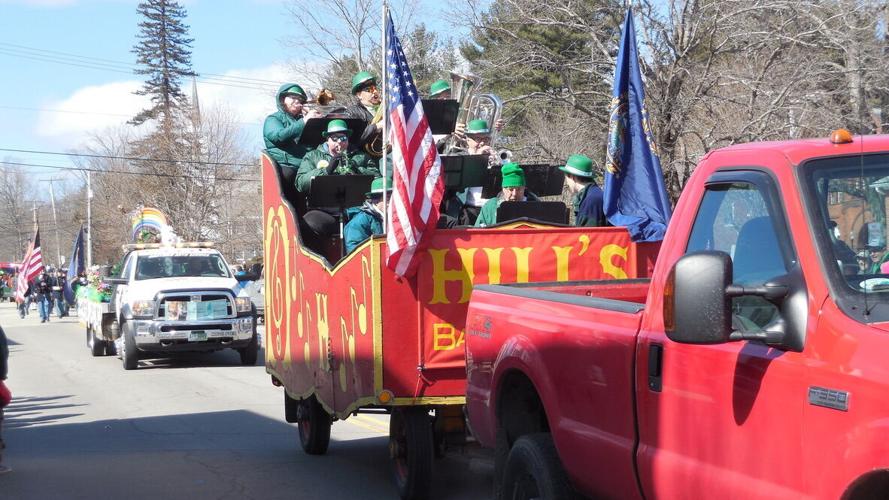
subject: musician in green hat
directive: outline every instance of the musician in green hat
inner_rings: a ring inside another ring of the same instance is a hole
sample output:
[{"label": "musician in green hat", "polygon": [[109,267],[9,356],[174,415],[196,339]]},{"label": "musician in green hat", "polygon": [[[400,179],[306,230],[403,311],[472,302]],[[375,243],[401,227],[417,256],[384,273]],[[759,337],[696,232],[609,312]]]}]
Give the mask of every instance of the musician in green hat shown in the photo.
[{"label": "musician in green hat", "polygon": [[302,159],[312,146],[298,143],[307,120],[321,115],[317,110],[305,110],[303,106],[307,98],[305,91],[299,85],[292,83],[286,83],[281,85],[276,95],[277,111],[266,118],[263,128],[265,147],[268,153],[277,163],[281,167],[285,180],[289,183],[293,182]]},{"label": "musician in green hat", "polygon": [[475,223],[475,227],[486,227],[497,223],[497,211],[501,203],[508,201],[537,201],[537,197],[531,193],[526,191],[526,184],[524,170],[515,162],[505,163],[501,168],[502,181],[501,184],[502,189],[497,197],[489,199],[482,207],[480,211],[479,216]]},{"label": "musician in green hat", "polygon": [[[349,220],[343,231],[343,240],[346,253],[350,253],[360,244],[373,235],[384,234],[384,229],[382,224],[384,208],[383,199],[383,177],[378,177],[372,182],[371,191],[366,193],[367,199],[360,207],[349,208],[346,213]],[[386,192],[391,194],[392,188],[391,178],[386,187]]]},{"label": "musician in green hat", "polygon": [[326,129],[322,134],[326,141],[315,149],[306,154],[301,163],[296,178],[296,186],[298,191],[304,193],[308,191],[312,178],[321,175],[344,175],[355,174],[380,176],[379,171],[375,163],[363,152],[350,153],[348,150],[350,137],[352,133],[344,120],[334,119],[329,122]]},{"label": "musician in green hat", "polygon": [[353,145],[358,148],[362,147],[373,139],[375,135],[382,132],[382,120],[373,121],[381,111],[381,94],[375,77],[367,71],[360,71],[353,76],[351,90],[357,101],[348,107],[345,112],[347,118],[358,119],[365,121],[365,127],[360,136],[358,144]]},{"label": "musician in green hat", "polygon": [[433,99],[451,99],[452,97],[451,87],[448,81],[443,79],[440,79],[431,84],[429,93],[429,97]]},{"label": "musician in green hat", "polygon": [[608,225],[605,216],[603,204],[603,192],[594,180],[593,161],[588,157],[580,153],[569,156],[564,166],[558,168],[565,173],[565,183],[569,193],[573,195],[572,204],[575,218],[573,225],[591,227],[604,226]]}]

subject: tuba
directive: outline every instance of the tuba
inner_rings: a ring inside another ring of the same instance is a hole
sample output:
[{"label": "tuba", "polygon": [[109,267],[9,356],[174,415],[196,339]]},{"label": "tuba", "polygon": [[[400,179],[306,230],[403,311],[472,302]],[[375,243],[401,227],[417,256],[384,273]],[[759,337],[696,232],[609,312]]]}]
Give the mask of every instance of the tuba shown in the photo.
[{"label": "tuba", "polygon": [[[364,145],[365,152],[372,157],[378,159],[383,156],[383,140],[382,131],[374,134],[372,138]],[[381,102],[371,122],[374,125],[380,122],[383,118],[385,110],[385,106]],[[387,153],[391,151],[391,144],[387,146]]]},{"label": "tuba", "polygon": [[[500,118],[503,107],[501,99],[497,96],[493,94],[478,94],[473,96],[469,103],[467,120],[483,119],[487,122],[490,129],[490,142],[489,146],[493,148],[498,137],[495,124]],[[489,157],[489,165],[502,165],[512,160],[512,152],[508,150],[504,149]]]},{"label": "tuba", "polygon": [[[461,74],[454,71],[450,72],[452,96],[458,103],[458,112],[457,123],[465,125],[469,122],[469,107],[472,97],[473,88],[477,88],[481,82],[481,78],[472,74]],[[450,153],[459,146],[460,139],[452,135],[449,139],[445,148],[445,153]]]}]

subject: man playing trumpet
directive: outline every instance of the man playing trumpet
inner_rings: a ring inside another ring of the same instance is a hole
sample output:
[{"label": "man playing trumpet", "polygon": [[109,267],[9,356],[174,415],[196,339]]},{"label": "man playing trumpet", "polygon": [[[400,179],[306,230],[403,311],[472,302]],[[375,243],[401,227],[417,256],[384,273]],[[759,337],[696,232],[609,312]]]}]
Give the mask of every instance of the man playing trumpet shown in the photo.
[{"label": "man playing trumpet", "polygon": [[265,146],[269,154],[280,166],[287,184],[293,183],[302,160],[311,147],[299,142],[306,120],[322,116],[317,110],[309,110],[304,113],[303,107],[306,102],[306,94],[300,85],[285,82],[279,89],[276,95],[276,103],[278,110],[267,117],[264,123],[263,131]]}]

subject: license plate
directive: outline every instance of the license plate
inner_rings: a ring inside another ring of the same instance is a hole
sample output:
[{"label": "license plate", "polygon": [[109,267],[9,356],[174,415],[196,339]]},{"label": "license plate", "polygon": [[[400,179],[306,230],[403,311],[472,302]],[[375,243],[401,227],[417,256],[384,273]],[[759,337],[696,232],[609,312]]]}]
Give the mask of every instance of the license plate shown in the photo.
[{"label": "license plate", "polygon": [[206,331],[191,331],[188,337],[188,341],[206,341],[208,337]]}]

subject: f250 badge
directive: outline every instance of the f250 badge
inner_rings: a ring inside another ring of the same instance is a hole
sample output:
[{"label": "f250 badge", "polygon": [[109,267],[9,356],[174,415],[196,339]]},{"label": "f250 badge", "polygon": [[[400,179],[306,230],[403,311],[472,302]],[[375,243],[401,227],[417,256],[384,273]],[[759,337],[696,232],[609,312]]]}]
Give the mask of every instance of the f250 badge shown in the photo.
[{"label": "f250 badge", "polygon": [[479,337],[485,339],[489,339],[491,336],[492,322],[489,316],[480,315],[475,317],[472,325],[469,326],[468,331],[468,335]]},{"label": "f250 badge", "polygon": [[808,395],[809,403],[813,405],[843,411],[848,411],[850,395],[845,391],[836,390],[813,386],[809,388]]}]

